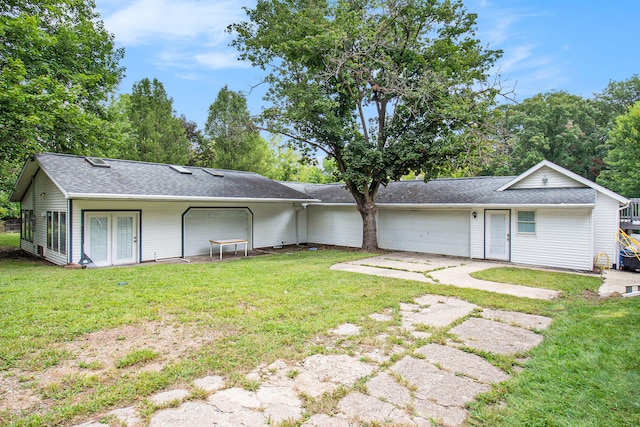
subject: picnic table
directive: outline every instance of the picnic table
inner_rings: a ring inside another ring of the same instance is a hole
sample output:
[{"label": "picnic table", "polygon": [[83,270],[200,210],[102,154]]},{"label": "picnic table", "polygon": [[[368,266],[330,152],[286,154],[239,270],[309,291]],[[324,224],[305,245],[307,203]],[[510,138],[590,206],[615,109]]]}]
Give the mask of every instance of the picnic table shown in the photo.
[{"label": "picnic table", "polygon": [[223,258],[223,246],[228,245],[234,245],[235,254],[237,254],[237,250],[238,244],[244,244],[245,258],[247,255],[247,251],[248,241],[245,239],[231,239],[215,240],[211,239],[213,240],[209,240],[210,244],[210,258],[213,254],[213,245],[219,245],[220,249],[219,256],[221,261]]}]

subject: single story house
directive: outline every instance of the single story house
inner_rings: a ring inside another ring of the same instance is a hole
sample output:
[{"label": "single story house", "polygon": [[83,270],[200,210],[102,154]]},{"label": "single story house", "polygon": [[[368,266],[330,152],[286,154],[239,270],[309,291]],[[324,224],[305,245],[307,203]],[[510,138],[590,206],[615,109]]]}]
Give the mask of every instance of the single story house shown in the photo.
[{"label": "single story house", "polygon": [[[90,260],[98,266],[136,263],[160,259],[209,254],[209,239],[246,239],[250,249],[304,243],[360,247],[362,240],[362,221],[349,192],[340,184],[316,184],[276,182],[254,173],[45,153],[32,156],[25,164],[10,200],[22,203],[21,248],[61,265]],[[620,212],[629,202],[626,198],[548,161],[543,161],[517,177],[484,177],[393,182],[380,189],[377,197],[379,246],[384,249],[421,252],[590,271],[597,257],[615,266]]]}]

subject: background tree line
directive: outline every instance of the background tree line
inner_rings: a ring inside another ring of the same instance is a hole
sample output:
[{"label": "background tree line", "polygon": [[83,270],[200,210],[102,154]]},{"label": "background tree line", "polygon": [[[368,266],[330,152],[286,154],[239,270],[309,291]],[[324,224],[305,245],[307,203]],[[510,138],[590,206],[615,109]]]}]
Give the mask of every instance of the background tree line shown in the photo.
[{"label": "background tree line", "polygon": [[[204,130],[173,109],[173,101],[159,80],[146,78],[134,84],[130,92],[115,96],[124,72],[119,63],[125,52],[115,47],[112,35],[103,27],[92,0],[23,0],[0,3],[0,138],[0,216],[17,216],[17,205],[6,202],[23,163],[30,154],[44,151],[251,171],[276,179],[321,182],[360,178],[355,168],[345,167],[328,155],[319,165],[304,161],[315,159],[314,145],[295,145],[295,133],[280,128],[285,138],[274,136],[267,142],[258,122],[250,116],[245,96],[224,86],[212,102]],[[538,94],[519,103],[485,104],[482,117],[458,116],[450,120],[459,124],[446,131],[448,146],[432,145],[418,157],[418,145],[440,140],[443,131],[424,121],[419,128],[411,115],[387,128],[381,128],[378,134],[412,141],[385,156],[396,156],[396,166],[382,166],[386,172],[379,182],[405,177],[426,177],[518,174],[545,158],[628,197],[640,197],[640,185],[640,78],[635,75],[624,81],[613,81],[590,99],[560,91]],[[367,16],[338,2],[334,12],[336,18],[317,27],[305,26],[306,39],[301,51],[272,51],[290,60],[292,72],[299,70],[302,58],[324,64],[339,63],[342,68],[357,61],[358,73],[370,65],[372,75],[380,79],[374,64],[365,64],[362,58],[383,58],[426,74],[422,62],[409,63],[410,54],[397,54],[394,40],[371,39],[370,46],[355,39],[367,40],[370,31],[385,22],[383,17]],[[311,62],[304,65],[320,85],[302,89],[291,86],[279,98],[289,117],[277,123],[267,110],[262,123],[283,125],[289,119],[290,130],[303,121],[322,128],[328,141],[351,137],[351,150],[366,149],[350,121],[349,102],[337,107],[333,100],[344,101],[343,83],[335,81],[336,95],[324,105],[317,102],[329,87],[323,81],[328,70],[313,69]],[[443,24],[448,36],[431,51],[421,52],[422,58],[451,56],[457,65],[464,56],[450,40],[473,29],[474,19],[455,5],[448,13],[457,19]],[[321,48],[330,44],[324,27],[335,24],[337,33],[354,30],[352,48],[377,49],[375,53],[343,50],[323,62],[309,54],[311,40]],[[272,48],[296,46],[275,32],[261,41],[252,34],[242,33],[242,24],[235,25],[241,36],[235,44],[249,59],[262,43]],[[442,114],[464,110],[465,98],[437,86],[429,96],[438,97]],[[249,18],[266,28],[268,22],[289,21],[290,16],[269,16],[264,7]],[[435,13],[445,16],[444,10],[425,11],[408,2],[413,9],[389,12],[402,24],[401,12],[412,16]],[[317,97],[306,111],[284,101],[305,95]],[[362,95],[378,101],[392,92],[379,90],[387,80]],[[448,70],[454,88],[463,83],[465,69]],[[369,158],[365,151],[348,153],[345,161],[355,164]],[[401,104],[409,112],[423,107],[419,98],[409,102]],[[492,63],[492,52],[485,52],[484,63],[468,64],[470,70]],[[255,66],[264,66],[272,57],[252,57]],[[425,88],[394,87],[400,95]],[[330,16],[327,11],[306,9],[307,14],[323,11],[317,18]],[[357,82],[354,74],[343,81]],[[312,122],[324,116],[326,124]],[[310,21],[301,18],[301,28]]]}]

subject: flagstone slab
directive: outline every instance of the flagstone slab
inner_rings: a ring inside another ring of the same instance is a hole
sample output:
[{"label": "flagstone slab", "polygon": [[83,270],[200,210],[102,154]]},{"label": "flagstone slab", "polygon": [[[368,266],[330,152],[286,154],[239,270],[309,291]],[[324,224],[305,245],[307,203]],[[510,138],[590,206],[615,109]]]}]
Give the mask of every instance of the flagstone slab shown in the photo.
[{"label": "flagstone slab", "polygon": [[360,378],[370,375],[373,371],[374,367],[347,355],[323,355],[317,354],[311,356],[304,361],[303,365],[303,369],[295,378],[296,389],[300,392],[304,392],[314,397],[318,397],[325,392],[331,392],[340,385],[351,386]]},{"label": "flagstone slab", "polygon": [[366,384],[367,391],[372,396],[386,401],[400,407],[404,407],[412,402],[411,392],[405,387],[401,385],[389,374],[385,372],[383,372],[369,380]]},{"label": "flagstone slab", "polygon": [[485,359],[479,356],[454,348],[437,344],[429,344],[416,350],[415,353],[421,354],[425,356],[426,360],[435,365],[436,364],[446,370],[453,373],[460,373],[484,383],[489,384],[506,380],[510,377],[503,371],[490,363]]},{"label": "flagstone slab", "polygon": [[552,319],[548,317],[518,312],[484,309],[481,314],[483,318],[491,320],[498,320],[513,325],[529,329],[544,330],[550,326]]},{"label": "flagstone slab", "polygon": [[225,382],[223,376],[207,376],[202,378],[196,379],[193,385],[208,392],[212,392],[225,388]]},{"label": "flagstone slab", "polygon": [[462,341],[463,345],[476,349],[490,352],[495,354],[514,355],[520,352],[527,351],[541,343],[543,339],[542,335],[536,333],[526,329],[491,320],[480,318],[470,318],[461,324],[451,329],[449,332],[456,335]]},{"label": "flagstone slab", "polygon": [[455,298],[451,298],[432,295],[426,295],[414,300],[415,304],[400,303],[402,323],[403,327],[415,327],[415,325],[425,325],[438,328],[444,327],[465,316],[472,312],[478,306]]},{"label": "flagstone slab", "polygon": [[449,372],[441,370],[425,360],[415,358],[406,356],[390,368],[395,372],[399,374],[402,378],[417,388],[416,394],[422,398],[444,406],[463,406],[474,399],[476,395],[490,390],[490,386],[475,381],[465,376],[459,376]]},{"label": "flagstone slab", "polygon": [[390,423],[405,425],[415,425],[409,415],[404,411],[397,408],[388,402],[384,402],[374,397],[357,392],[353,392],[342,398],[338,404],[338,410],[348,418],[355,426],[357,422],[367,422]]},{"label": "flagstone slab", "polygon": [[301,427],[351,427],[349,421],[341,414],[337,414],[334,416],[330,416],[326,414],[315,414],[308,419]]}]

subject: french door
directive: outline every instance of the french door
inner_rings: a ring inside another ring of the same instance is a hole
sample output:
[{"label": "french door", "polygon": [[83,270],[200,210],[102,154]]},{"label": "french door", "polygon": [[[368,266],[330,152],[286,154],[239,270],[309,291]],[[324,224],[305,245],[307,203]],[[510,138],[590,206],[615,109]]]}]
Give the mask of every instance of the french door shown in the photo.
[{"label": "french door", "polygon": [[85,252],[97,266],[104,266],[134,263],[138,261],[138,213],[134,212],[91,212],[85,214],[85,237],[84,248]]},{"label": "french door", "polygon": [[510,261],[510,210],[485,210],[485,258],[490,259]]}]

